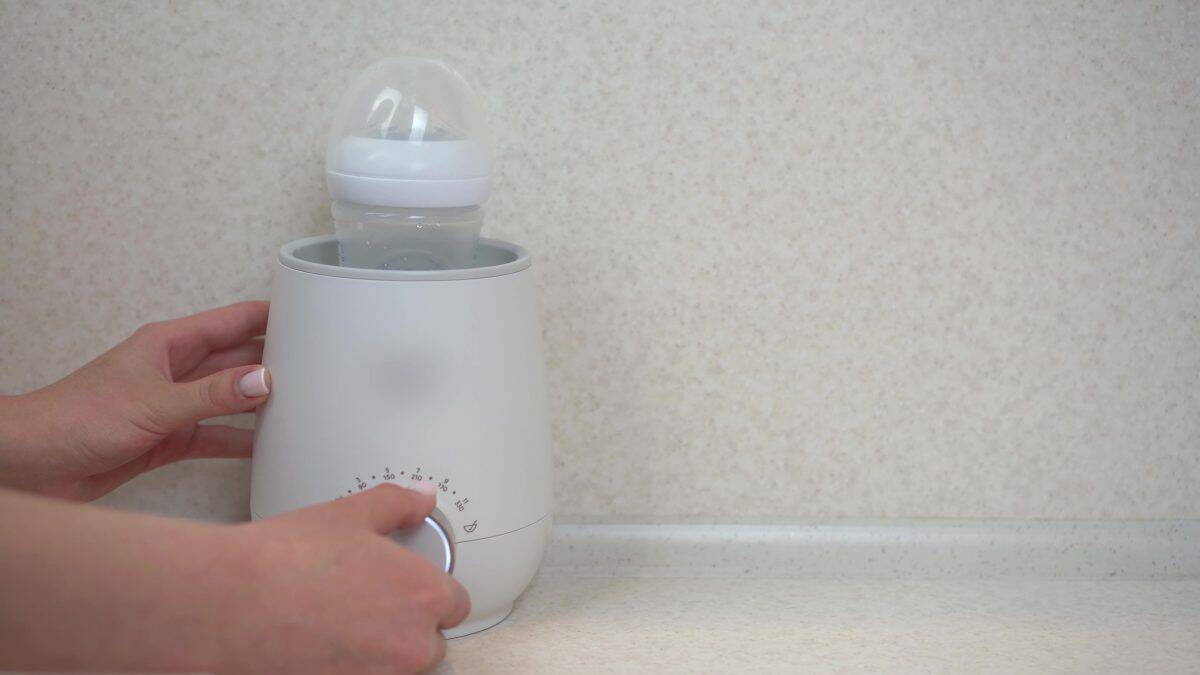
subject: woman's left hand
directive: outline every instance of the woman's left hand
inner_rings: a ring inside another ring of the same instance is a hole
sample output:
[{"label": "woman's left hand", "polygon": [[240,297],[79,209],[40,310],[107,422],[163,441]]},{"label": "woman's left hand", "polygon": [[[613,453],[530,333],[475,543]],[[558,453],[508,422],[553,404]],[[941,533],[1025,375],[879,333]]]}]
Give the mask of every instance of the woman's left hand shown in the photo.
[{"label": "woman's left hand", "polygon": [[197,422],[212,417],[250,411],[265,401],[271,385],[269,375],[260,363],[268,310],[267,301],[240,303],[186,317],[142,326],[128,339],[57,383],[21,396],[0,397],[0,484],[75,500],[92,500],[144,472],[182,459],[249,457],[253,432],[222,425],[201,425]]}]

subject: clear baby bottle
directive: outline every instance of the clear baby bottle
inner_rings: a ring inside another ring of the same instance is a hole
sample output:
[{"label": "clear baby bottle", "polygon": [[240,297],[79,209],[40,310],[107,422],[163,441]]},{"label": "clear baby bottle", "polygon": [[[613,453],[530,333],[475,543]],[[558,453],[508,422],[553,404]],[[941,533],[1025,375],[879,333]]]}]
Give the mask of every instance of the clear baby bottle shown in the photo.
[{"label": "clear baby bottle", "polygon": [[388,58],[372,64],[352,83],[340,103],[327,148],[326,179],[333,200],[332,211],[343,266],[383,269],[427,270],[472,267],[482,223],[482,208],[489,192],[490,162],[485,132],[475,94],[462,77],[440,61],[417,58]]}]

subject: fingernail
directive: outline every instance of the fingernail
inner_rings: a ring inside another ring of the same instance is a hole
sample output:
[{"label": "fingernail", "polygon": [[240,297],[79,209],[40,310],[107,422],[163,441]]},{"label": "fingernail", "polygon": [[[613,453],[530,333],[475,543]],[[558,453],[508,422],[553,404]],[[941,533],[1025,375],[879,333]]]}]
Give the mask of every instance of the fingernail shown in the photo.
[{"label": "fingernail", "polygon": [[427,495],[436,495],[437,491],[437,487],[433,483],[424,481],[415,481],[407,486],[405,486],[412,490]]},{"label": "fingernail", "polygon": [[255,398],[267,395],[270,390],[267,375],[267,369],[264,367],[260,367],[243,375],[237,382],[237,387],[242,396],[246,398]]}]

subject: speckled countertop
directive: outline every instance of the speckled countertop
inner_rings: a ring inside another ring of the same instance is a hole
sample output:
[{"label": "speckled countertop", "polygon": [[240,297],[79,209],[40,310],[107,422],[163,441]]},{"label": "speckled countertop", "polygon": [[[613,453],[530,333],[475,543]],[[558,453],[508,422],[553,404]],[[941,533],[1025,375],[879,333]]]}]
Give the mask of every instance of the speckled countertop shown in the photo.
[{"label": "speckled countertop", "polygon": [[812,580],[748,578],[684,579],[552,577],[538,577],[507,621],[494,629],[453,641],[441,672],[725,672],[888,671],[1195,672],[1200,666],[1200,580]]},{"label": "speckled countertop", "polygon": [[655,525],[558,525],[543,569],[504,624],[482,633],[452,641],[442,673],[569,672],[800,672],[805,671],[1194,672],[1200,668],[1200,523],[1185,521],[1166,523],[908,523],[823,526]]}]

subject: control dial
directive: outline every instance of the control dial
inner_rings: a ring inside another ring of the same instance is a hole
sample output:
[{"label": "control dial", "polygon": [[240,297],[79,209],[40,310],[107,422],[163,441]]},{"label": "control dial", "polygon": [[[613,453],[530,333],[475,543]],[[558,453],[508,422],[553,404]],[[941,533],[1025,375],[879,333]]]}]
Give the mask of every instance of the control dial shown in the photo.
[{"label": "control dial", "polygon": [[439,510],[435,509],[421,524],[394,532],[389,535],[391,539],[418,554],[449,574],[453,572],[455,550],[453,532],[445,517]]}]

